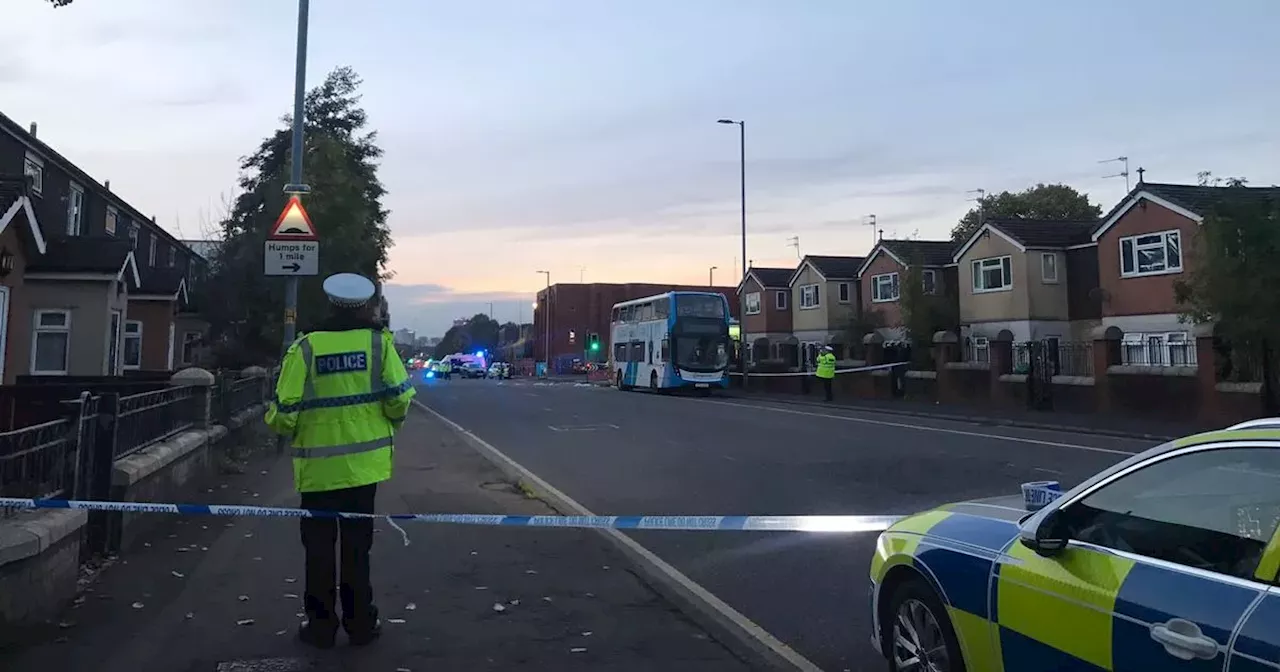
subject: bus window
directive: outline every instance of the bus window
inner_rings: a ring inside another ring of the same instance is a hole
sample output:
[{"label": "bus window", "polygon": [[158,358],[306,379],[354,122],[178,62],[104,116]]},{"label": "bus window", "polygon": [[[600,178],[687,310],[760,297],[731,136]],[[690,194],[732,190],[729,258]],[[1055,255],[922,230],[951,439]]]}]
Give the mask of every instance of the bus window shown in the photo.
[{"label": "bus window", "polygon": [[622,363],[627,361],[627,344],[623,343],[618,343],[614,345],[614,361],[618,363]]},{"label": "bus window", "polygon": [[639,362],[644,362],[646,359],[646,343],[638,341],[631,343],[630,361]]},{"label": "bus window", "polygon": [[616,307],[614,307],[611,312],[611,322],[615,323],[619,321],[620,309]]},{"label": "bus window", "polygon": [[664,338],[661,343],[661,348],[660,361],[666,362],[670,360],[670,342],[669,338]]},{"label": "bus window", "polygon": [[640,314],[638,319],[642,321],[653,320],[653,307],[651,303],[639,305],[639,312]]},{"label": "bus window", "polygon": [[669,308],[670,300],[667,296],[662,298],[658,299],[653,303],[656,317],[661,318],[667,318],[669,315]]}]

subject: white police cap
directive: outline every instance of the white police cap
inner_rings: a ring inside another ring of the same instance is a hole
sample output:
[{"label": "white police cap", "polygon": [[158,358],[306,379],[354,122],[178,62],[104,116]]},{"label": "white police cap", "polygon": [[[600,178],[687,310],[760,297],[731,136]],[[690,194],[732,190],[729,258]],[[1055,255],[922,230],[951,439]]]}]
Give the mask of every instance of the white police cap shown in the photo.
[{"label": "white police cap", "polygon": [[327,277],[323,284],[323,289],[332,304],[345,308],[356,308],[364,305],[372,299],[376,292],[376,288],[373,282],[361,275],[350,273],[340,273]]}]

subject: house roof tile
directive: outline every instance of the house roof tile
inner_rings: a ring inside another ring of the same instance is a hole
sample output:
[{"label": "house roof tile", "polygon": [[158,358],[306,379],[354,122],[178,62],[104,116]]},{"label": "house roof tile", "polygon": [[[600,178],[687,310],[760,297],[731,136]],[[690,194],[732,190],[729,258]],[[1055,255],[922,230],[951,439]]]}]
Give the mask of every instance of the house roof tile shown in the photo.
[{"label": "house roof tile", "polygon": [[849,279],[856,278],[859,269],[865,258],[853,256],[827,256],[807,255],[803,260],[813,265],[827,280],[838,279]]},{"label": "house roof tile", "polygon": [[787,287],[791,276],[795,270],[790,268],[766,267],[752,267],[749,272],[755,276],[759,283],[766,288]]},{"label": "house roof tile", "polygon": [[129,254],[132,250],[130,241],[107,236],[80,236],[72,237],[62,236],[49,240],[46,254],[28,265],[29,272],[57,273],[118,273],[124,265]]},{"label": "house roof tile", "polygon": [[1028,248],[1060,248],[1089,243],[1091,234],[1099,224],[1099,220],[1078,220],[1072,221],[1013,219],[995,219],[984,222]]},{"label": "house roof tile", "polygon": [[920,259],[923,266],[945,266],[952,263],[952,256],[958,245],[950,241],[882,239],[878,243],[903,262],[909,264],[915,259]]}]

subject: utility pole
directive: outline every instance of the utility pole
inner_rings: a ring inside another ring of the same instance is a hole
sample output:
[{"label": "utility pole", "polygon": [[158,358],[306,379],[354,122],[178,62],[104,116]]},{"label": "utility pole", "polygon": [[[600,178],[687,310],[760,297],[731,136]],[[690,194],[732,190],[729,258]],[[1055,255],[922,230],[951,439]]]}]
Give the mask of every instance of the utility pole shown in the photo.
[{"label": "utility pole", "polygon": [[551,332],[550,325],[551,318],[550,307],[550,272],[544,270],[536,272],[544,275],[546,279],[546,292],[542,304],[544,316],[544,335],[545,371],[548,376],[550,373],[551,341],[550,336]]},{"label": "utility pole", "polygon": [[586,267],[579,267],[579,284],[583,284]]},{"label": "utility pole", "polygon": [[[302,182],[303,177],[304,139],[304,110],[306,63],[309,16],[309,0],[299,0],[297,25],[294,102],[292,125],[291,174],[290,184],[286,185],[284,189],[285,193],[299,196],[310,193],[310,187]],[[282,353],[288,349],[296,338],[296,317],[299,282],[297,276],[287,276],[285,288],[285,306]]]},{"label": "utility pole", "polygon": [[714,287],[714,272],[718,267],[712,265],[709,269],[709,276],[708,287]]},{"label": "utility pole", "polygon": [[1122,163],[1123,167],[1121,171],[1115,174],[1102,176],[1104,180],[1117,177],[1123,177],[1126,185],[1126,194],[1130,189],[1129,178],[1130,176],[1128,160],[1128,156],[1122,156],[1112,159],[1099,161],[1100,164],[1118,162]]},{"label": "utility pole", "polygon": [[[716,122],[721,124],[738,125],[740,132],[740,193],[741,215],[741,254],[743,261],[743,272],[740,278],[745,276],[748,270],[746,231],[746,195],[745,172],[745,120],[735,120],[724,118]],[[744,389],[747,385],[747,364],[745,354],[745,349],[740,342],[739,355]],[[741,297],[740,302],[740,319],[745,318],[745,297]]]}]

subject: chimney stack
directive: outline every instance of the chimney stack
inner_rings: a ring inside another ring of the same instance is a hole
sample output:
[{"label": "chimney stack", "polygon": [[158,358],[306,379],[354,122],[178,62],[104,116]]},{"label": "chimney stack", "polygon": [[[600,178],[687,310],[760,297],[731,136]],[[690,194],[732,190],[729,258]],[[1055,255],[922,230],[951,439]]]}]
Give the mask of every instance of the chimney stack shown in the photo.
[{"label": "chimney stack", "polygon": [[33,138],[37,137],[38,126],[36,122],[32,121],[29,126],[29,133]]},{"label": "chimney stack", "polygon": [[104,181],[104,188],[108,191],[110,191],[110,183],[109,179]]}]

